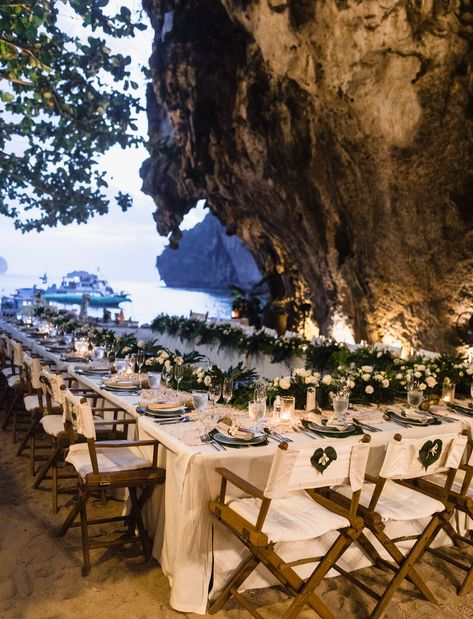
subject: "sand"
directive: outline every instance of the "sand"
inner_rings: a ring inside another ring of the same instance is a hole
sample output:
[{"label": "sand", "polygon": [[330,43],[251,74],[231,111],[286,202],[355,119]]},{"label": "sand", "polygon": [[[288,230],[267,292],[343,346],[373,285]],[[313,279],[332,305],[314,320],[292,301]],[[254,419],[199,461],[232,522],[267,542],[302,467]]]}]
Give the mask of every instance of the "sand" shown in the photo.
[{"label": "sand", "polygon": [[[92,554],[93,568],[85,579],[81,574],[80,529],[73,529],[63,538],[55,538],[55,532],[68,511],[64,506],[57,515],[52,515],[49,489],[32,490],[28,454],[16,458],[10,431],[2,431],[0,438],[0,618],[5,619],[67,619],[71,618],[116,619],[129,618],[140,619],[200,617],[191,613],[179,613],[169,606],[169,585],[156,560],[143,564],[142,558],[116,548],[94,550]],[[409,586],[404,587],[388,608],[386,617],[395,619],[408,618],[473,617],[473,594],[459,598],[454,594],[462,573],[429,555],[422,563],[419,570],[430,584],[439,601],[438,606],[422,601]],[[366,617],[372,605],[370,599],[341,578],[327,579],[321,588],[324,599],[340,618]],[[269,618],[281,617],[289,602],[283,592],[276,588],[251,593],[251,597],[258,605],[263,615]],[[250,616],[247,612],[233,605],[213,616],[237,619]],[[93,512],[101,513],[121,510],[121,504],[110,500],[105,507],[96,500]],[[362,571],[367,579],[380,576],[378,572],[370,568]],[[299,615],[302,619],[316,616],[309,608]],[[61,495],[59,503],[63,505],[72,499],[67,495]]]}]

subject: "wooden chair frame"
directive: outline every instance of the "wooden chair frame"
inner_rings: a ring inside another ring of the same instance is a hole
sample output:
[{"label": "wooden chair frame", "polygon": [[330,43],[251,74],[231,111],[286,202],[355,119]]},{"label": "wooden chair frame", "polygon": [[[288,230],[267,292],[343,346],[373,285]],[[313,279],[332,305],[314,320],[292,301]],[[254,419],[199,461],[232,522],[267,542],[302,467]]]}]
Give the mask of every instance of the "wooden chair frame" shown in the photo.
[{"label": "wooden chair frame", "polygon": [[[430,545],[452,517],[453,511],[453,505],[448,499],[450,489],[455,477],[457,469],[450,468],[447,473],[444,487],[437,487],[438,491],[435,495],[424,490],[422,477],[412,480],[397,480],[396,483],[412,488],[419,492],[443,502],[444,510],[433,515],[421,534],[391,538],[385,533],[385,525],[380,514],[376,512],[376,507],[387,479],[379,476],[375,477],[366,474],[367,481],[376,484],[368,507],[359,504],[359,512],[364,521],[366,527],[386,550],[392,558],[392,563],[381,557],[363,531],[356,541],[373,562],[374,566],[384,571],[393,571],[394,575],[382,594],[378,594],[352,573],[348,573],[337,565],[333,566],[337,571],[370,596],[376,600],[376,605],[369,618],[378,618],[383,615],[391,599],[404,580],[409,580],[427,601],[437,604],[436,598],[414,567],[428,549]],[[335,490],[329,490],[326,495],[339,504],[346,505],[348,500]],[[415,540],[414,544],[405,556],[397,547],[396,543],[410,540]],[[402,435],[396,434],[393,440],[402,441]]]},{"label": "wooden chair frame", "polygon": [[[210,502],[209,508],[212,515],[228,529],[253,553],[236,572],[215,600],[210,603],[209,612],[213,614],[220,610],[232,596],[254,617],[262,619],[262,615],[254,608],[246,597],[238,592],[239,587],[261,562],[278,580],[289,595],[294,598],[289,608],[283,616],[288,619],[296,617],[307,603],[323,619],[335,619],[335,614],[314,591],[327,573],[362,532],[364,523],[358,512],[358,508],[361,490],[354,491],[348,506],[338,504],[322,494],[319,490],[306,490],[307,494],[316,502],[331,511],[348,519],[350,526],[338,530],[338,536],[324,556],[306,558],[290,562],[284,561],[274,549],[275,545],[262,530],[267,515],[271,504],[271,499],[265,497],[262,491],[226,468],[217,468],[216,472],[222,477],[218,499]],[[261,500],[261,505],[255,526],[225,504],[228,481],[247,495]],[[299,565],[318,562],[310,577],[306,581],[299,577],[293,568]],[[278,447],[284,450],[288,448],[287,443],[281,443]],[[363,436],[363,442],[370,442],[370,436]]]},{"label": "wooden chair frame", "polygon": [[[70,527],[81,526],[83,560],[82,573],[85,577],[91,570],[90,549],[114,545],[122,545],[136,540],[135,530],[137,530],[145,561],[151,558],[152,545],[144,526],[141,513],[142,508],[150,497],[155,486],[165,482],[165,470],[157,466],[159,442],[157,440],[100,441],[90,438],[86,440],[93,470],[84,479],[78,474],[79,493],[76,502],[57,533],[59,537],[64,536]],[[97,449],[116,449],[126,447],[143,447],[152,445],[153,449],[152,465],[147,468],[104,473],[99,470],[97,455]],[[131,504],[131,510],[127,515],[89,520],[87,516],[87,503],[92,493],[106,489],[120,488],[128,488]],[[90,541],[88,526],[109,523],[114,523],[122,521],[126,526],[125,535],[113,540]],[[67,420],[66,430],[74,441],[72,424]],[[119,420],[118,423],[135,424],[137,419]],[[95,425],[110,425],[110,421],[95,421]],[[85,403],[87,398],[81,398],[81,403]],[[76,517],[80,515],[80,522],[76,522]]]},{"label": "wooden chair frame", "polygon": [[[77,475],[65,473],[59,476],[58,465],[64,462],[64,453],[71,443],[71,433],[65,429],[56,437],[50,435],[50,440],[49,455],[44,462],[37,475],[33,484],[33,489],[38,489],[44,480],[51,480],[52,500],[52,510],[55,515],[58,511],[58,495],[62,493],[69,493],[72,489],[68,487],[61,489],[59,486],[59,480],[70,479],[76,479]],[[103,406],[98,408],[92,406],[92,411],[101,413],[108,412],[113,412],[113,418],[102,425],[106,426],[103,431],[99,430],[101,437],[105,438],[122,439],[126,437],[126,426],[130,423],[129,419],[122,418],[118,419],[118,413],[124,413],[128,415],[124,410],[117,407],[107,407]],[[43,375],[41,379],[46,386],[46,407],[45,414],[55,414],[52,405],[52,393],[51,386]],[[70,390],[74,395],[89,395],[89,390],[80,390]],[[116,430],[118,426],[123,426],[123,431]],[[96,393],[92,392],[94,397],[92,401],[96,402]],[[41,415],[37,420],[37,425],[39,425],[41,419]],[[34,442],[34,433],[31,438]],[[55,372],[60,375],[61,371]],[[100,424],[97,420],[96,425]]]}]

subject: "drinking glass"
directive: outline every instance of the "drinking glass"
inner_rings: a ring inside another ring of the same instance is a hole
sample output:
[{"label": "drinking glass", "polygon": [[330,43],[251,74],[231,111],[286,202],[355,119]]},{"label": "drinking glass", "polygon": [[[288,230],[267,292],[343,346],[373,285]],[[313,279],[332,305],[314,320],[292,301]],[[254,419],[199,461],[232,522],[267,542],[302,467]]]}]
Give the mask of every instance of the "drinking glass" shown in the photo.
[{"label": "drinking glass", "polygon": [[203,436],[207,436],[207,430],[205,422],[204,414],[204,410],[206,409],[208,401],[208,392],[204,390],[193,390],[192,393],[192,399],[194,408],[197,412],[199,420],[203,427]]},{"label": "drinking glass", "polygon": [[349,393],[339,393],[334,395],[332,402],[333,410],[337,414],[334,420],[337,423],[342,424],[346,424],[346,414],[348,410],[349,404]]},{"label": "drinking glass", "polygon": [[256,383],[254,391],[254,402],[266,402],[267,392],[266,382],[260,381]]},{"label": "drinking glass", "polygon": [[128,361],[125,359],[116,359],[115,362],[115,367],[117,371],[118,374],[121,374],[125,372],[128,367]]},{"label": "drinking glass", "polygon": [[173,373],[173,369],[171,365],[168,369],[166,366],[163,366],[161,374],[162,378],[163,379],[165,383],[167,388],[169,388],[169,385],[172,378]]},{"label": "drinking glass", "polygon": [[221,384],[217,382],[212,382],[209,387],[208,394],[209,392],[209,397],[213,404],[213,408],[215,408],[215,403],[219,400],[221,396],[222,388]]},{"label": "drinking glass", "polygon": [[233,379],[231,378],[224,378],[223,382],[222,391],[222,395],[225,402],[228,405],[233,395]]},{"label": "drinking glass", "polygon": [[177,384],[177,392],[179,392],[179,386],[182,379],[184,375],[184,365],[180,364],[181,365],[175,365],[174,370],[174,376],[176,380]]},{"label": "drinking glass", "polygon": [[248,404],[248,413],[251,419],[253,419],[256,423],[256,428],[260,433],[262,430],[262,425],[266,412],[266,402],[256,401],[250,401]]},{"label": "drinking glass", "polygon": [[100,346],[96,346],[94,349],[94,356],[95,360],[103,360],[105,355],[105,348]]},{"label": "drinking glass", "polygon": [[418,382],[410,382],[407,386],[407,400],[411,410],[413,410],[420,405],[423,399],[423,392],[419,388]]},{"label": "drinking glass", "polygon": [[160,387],[161,381],[161,374],[158,372],[148,372],[147,374],[148,378],[148,382],[150,389],[157,389]]},{"label": "drinking glass", "polygon": [[142,379],[141,375],[141,371],[143,366],[145,362],[146,355],[144,350],[138,350],[135,356],[136,363],[138,367],[139,379],[139,387],[141,388]]}]

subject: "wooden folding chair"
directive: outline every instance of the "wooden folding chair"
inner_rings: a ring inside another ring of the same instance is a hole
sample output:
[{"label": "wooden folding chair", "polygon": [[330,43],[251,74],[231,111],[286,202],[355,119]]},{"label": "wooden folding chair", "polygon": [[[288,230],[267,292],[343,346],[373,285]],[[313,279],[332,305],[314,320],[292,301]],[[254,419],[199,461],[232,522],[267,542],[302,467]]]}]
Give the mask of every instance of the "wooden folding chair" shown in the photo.
[{"label": "wooden folding chair", "polygon": [[24,367],[23,360],[24,351],[21,343],[12,340],[11,344],[12,350],[12,358],[13,362],[12,366],[14,373],[7,379],[8,385],[11,390],[12,397],[9,406],[7,407],[5,417],[2,424],[2,428],[4,431],[12,420],[13,424],[13,432],[12,439],[15,444],[17,441],[17,432],[20,426],[24,427],[23,420],[25,411],[22,405],[23,396],[27,394],[28,389],[27,382],[23,376],[23,371]]},{"label": "wooden folding chair", "polygon": [[[369,617],[377,618],[383,615],[391,599],[405,579],[409,580],[426,600],[436,604],[435,597],[414,567],[444,526],[452,518],[453,506],[448,500],[448,493],[465,449],[467,438],[464,434],[444,434],[428,438],[403,439],[398,433],[388,445],[382,468],[377,478],[366,476],[371,483],[365,484],[360,497],[360,513],[365,522],[365,528],[376,538],[372,543],[364,531],[356,541],[368,555],[376,566],[395,573],[381,595],[375,592],[352,573],[348,573],[337,566],[333,567],[378,602]],[[429,519],[420,534],[391,538],[387,532],[390,522],[420,521],[422,519]],[[428,475],[446,471],[444,483],[436,498],[423,491],[415,481]],[[328,496],[341,504],[346,504],[341,497],[349,495],[349,488],[341,487],[328,492]],[[405,555],[396,544],[410,541],[415,542]],[[384,559],[376,547],[376,540],[387,552],[393,561]]]},{"label": "wooden folding chair", "polygon": [[[345,552],[362,531],[363,521],[356,512],[368,457],[370,436],[364,436],[362,440],[354,445],[347,441],[314,450],[313,446],[289,450],[286,442],[280,444],[272,463],[265,487],[262,491],[224,467],[215,470],[222,478],[219,497],[210,503],[210,512],[251,551],[251,555],[230,579],[216,599],[211,602],[209,612],[213,614],[222,608],[232,595],[253,617],[262,617],[246,597],[237,590],[260,563],[267,567],[294,599],[283,617],[295,618],[307,604],[323,618],[333,618],[334,614],[314,591],[333,565]],[[339,532],[327,553],[321,557],[302,557],[295,561],[286,562],[274,547],[277,543],[316,539],[330,532]],[[338,483],[342,479],[349,483],[352,490],[351,502],[348,507],[341,506],[321,495],[318,489]],[[316,564],[310,576],[304,581],[296,572],[295,567],[312,563]],[[243,498],[226,494],[228,482],[244,494]]]},{"label": "wooden folding chair", "polygon": [[[466,550],[468,546],[473,548],[473,540],[468,530],[468,519],[473,519],[473,489],[472,485],[473,473],[473,441],[469,438],[467,447],[469,456],[467,462],[460,465],[448,494],[448,500],[460,514],[464,514],[466,522],[460,525],[460,529],[466,528],[466,534],[455,529],[451,521],[443,523],[443,529],[451,540],[456,549],[438,548],[428,548],[429,552],[462,570],[466,572],[465,578],[457,590],[458,595],[465,595],[473,589],[473,553],[468,554]],[[419,488],[435,497],[443,497],[445,490],[445,476],[437,474],[418,481]]]},{"label": "wooden folding chair", "polygon": [[[70,444],[70,433],[65,430],[63,415],[64,392],[65,387],[63,374],[59,371],[53,373],[49,371],[47,367],[43,367],[39,379],[42,384],[45,404],[43,414],[39,420],[43,430],[50,439],[49,455],[39,471],[33,484],[34,489],[39,488],[44,480],[51,480],[53,514],[58,512],[58,494],[64,492],[70,492],[71,487],[59,488],[58,480],[76,478],[76,475],[65,473],[59,475],[58,466],[64,463],[64,453]],[[128,420],[119,419],[118,414],[129,416],[125,411],[115,406],[91,407],[94,414],[94,422],[101,422],[105,413],[114,413],[108,425],[103,427],[99,425],[98,432],[101,439],[116,440],[126,439]],[[90,395],[89,391],[76,390],[70,390],[74,395],[86,397]],[[60,406],[59,415],[56,406]],[[95,392],[92,398],[95,403]],[[122,429],[117,429],[120,425]]]},{"label": "wooden folding chair", "polygon": [[[153,440],[96,441],[96,426],[100,424],[111,425],[109,421],[94,422],[90,404],[86,398],[74,396],[69,390],[64,389],[64,410],[66,429],[70,434],[71,443],[66,459],[77,471],[79,490],[76,502],[59,530],[58,535],[63,536],[71,526],[79,526],[75,519],[79,514],[82,538],[83,563],[82,574],[87,575],[91,569],[90,556],[90,548],[124,544],[137,540],[135,532],[137,529],[145,560],[149,560],[151,556],[151,544],[144,527],[141,511],[156,485],[165,483],[165,471],[157,466],[159,441]],[[118,488],[127,488],[131,501],[131,512],[125,516],[88,520],[87,515],[87,504],[91,494],[106,488],[112,490]],[[89,540],[89,526],[121,521],[126,525],[125,535],[117,539],[107,540]],[[144,447],[153,447],[152,459],[148,458],[141,450]],[[123,423],[136,423],[135,419],[119,421]],[[76,437],[85,442],[75,442]]]}]

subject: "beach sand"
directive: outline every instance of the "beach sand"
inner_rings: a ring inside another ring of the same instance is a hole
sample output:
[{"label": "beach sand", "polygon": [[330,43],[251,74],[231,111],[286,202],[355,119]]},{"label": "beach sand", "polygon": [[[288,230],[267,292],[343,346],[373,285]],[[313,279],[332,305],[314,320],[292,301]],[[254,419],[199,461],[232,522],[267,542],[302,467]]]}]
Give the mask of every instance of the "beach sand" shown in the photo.
[{"label": "beach sand", "polygon": [[[116,619],[162,619],[200,616],[190,613],[179,613],[169,606],[169,584],[155,559],[144,565],[142,558],[117,549],[99,549],[92,552],[93,567],[89,575],[83,579],[81,571],[80,528],[71,529],[64,538],[55,538],[55,532],[67,513],[64,507],[56,516],[51,513],[51,499],[49,490],[32,490],[28,454],[16,458],[10,432],[2,431],[0,438],[0,618],[5,619],[67,619],[71,618]],[[473,594],[460,598],[454,593],[462,572],[428,555],[419,570],[429,583],[439,602],[438,606],[422,601],[409,585],[404,587],[388,608],[386,617],[396,619],[431,619],[443,617],[473,617]],[[324,581],[320,589],[326,602],[340,618],[366,617],[372,605],[370,599],[340,577]],[[265,617],[280,618],[288,604],[285,594],[275,588],[250,593]],[[234,604],[213,616],[241,619],[250,615]],[[97,500],[92,508],[99,513],[120,512],[121,504],[112,500],[104,507]],[[316,616],[310,608],[300,614],[301,619]],[[370,568],[363,571],[367,579],[379,573]],[[71,500],[68,494],[59,497],[61,506]]]}]

